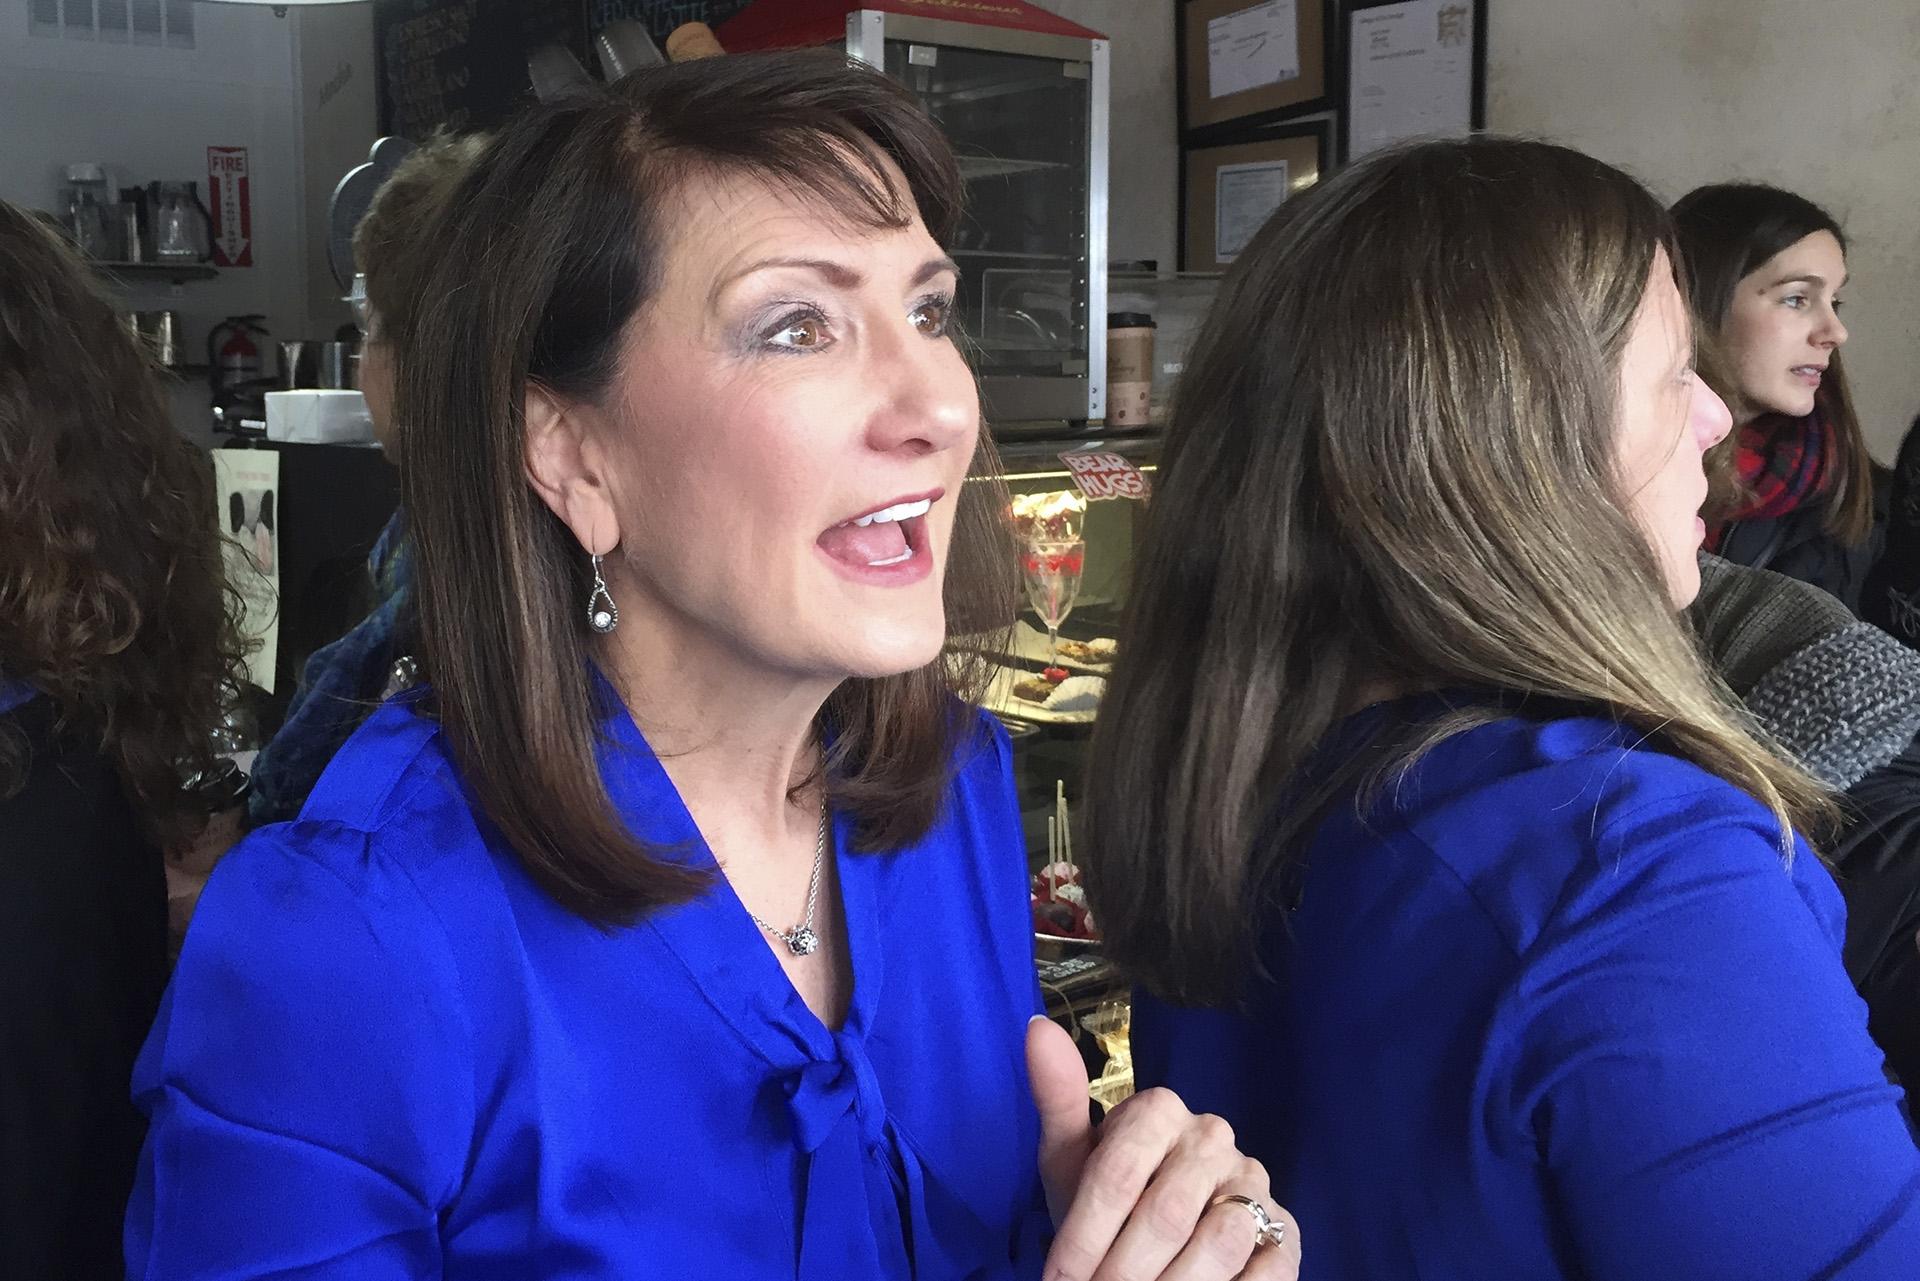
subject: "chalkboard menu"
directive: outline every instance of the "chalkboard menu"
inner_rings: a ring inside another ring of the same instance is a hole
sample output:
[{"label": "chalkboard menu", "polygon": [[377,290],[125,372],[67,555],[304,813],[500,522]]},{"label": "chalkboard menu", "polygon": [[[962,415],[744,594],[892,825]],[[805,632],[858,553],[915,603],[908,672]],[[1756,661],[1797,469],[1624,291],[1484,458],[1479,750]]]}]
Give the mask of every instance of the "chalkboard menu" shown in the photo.
[{"label": "chalkboard menu", "polygon": [[745,8],[752,0],[586,0],[590,32],[597,32],[611,21],[618,19],[631,19],[644,24],[656,42],[662,42],[679,25],[690,22],[703,22],[715,27]]},{"label": "chalkboard menu", "polygon": [[525,61],[530,48],[556,42],[585,60],[587,53],[587,0],[373,0],[380,132],[420,141],[439,125],[458,131],[495,127],[533,98]]}]

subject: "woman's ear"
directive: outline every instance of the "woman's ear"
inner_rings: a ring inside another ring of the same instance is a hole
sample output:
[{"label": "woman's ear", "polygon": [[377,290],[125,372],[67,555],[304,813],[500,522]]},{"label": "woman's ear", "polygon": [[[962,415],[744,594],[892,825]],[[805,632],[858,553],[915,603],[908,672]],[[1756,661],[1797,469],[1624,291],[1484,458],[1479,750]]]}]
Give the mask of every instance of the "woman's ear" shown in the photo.
[{"label": "woman's ear", "polygon": [[587,424],[586,413],[545,389],[530,387],[527,393],[524,468],[531,486],[589,554],[605,555],[620,543],[620,531],[616,509],[605,481],[604,456]]}]

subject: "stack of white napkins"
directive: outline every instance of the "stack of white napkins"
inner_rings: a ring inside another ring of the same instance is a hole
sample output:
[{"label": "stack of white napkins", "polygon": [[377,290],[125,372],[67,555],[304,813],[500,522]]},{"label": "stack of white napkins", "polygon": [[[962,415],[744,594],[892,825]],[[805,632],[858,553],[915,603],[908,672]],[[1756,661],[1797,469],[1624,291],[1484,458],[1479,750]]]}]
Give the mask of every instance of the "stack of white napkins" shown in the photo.
[{"label": "stack of white napkins", "polygon": [[370,444],[375,442],[371,419],[362,393],[356,390],[304,389],[266,393],[265,397],[267,437],[272,440],[293,443],[326,444]]},{"label": "stack of white napkins", "polygon": [[1090,711],[1095,709],[1104,693],[1106,685],[1105,678],[1076,674],[1059,683],[1041,706],[1050,712],[1059,713]]}]

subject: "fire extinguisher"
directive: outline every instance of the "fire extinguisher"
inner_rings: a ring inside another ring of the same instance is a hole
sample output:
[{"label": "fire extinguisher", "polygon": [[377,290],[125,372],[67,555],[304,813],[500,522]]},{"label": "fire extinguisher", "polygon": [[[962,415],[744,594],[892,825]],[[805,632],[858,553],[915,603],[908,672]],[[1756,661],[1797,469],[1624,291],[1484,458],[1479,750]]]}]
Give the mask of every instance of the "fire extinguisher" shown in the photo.
[{"label": "fire extinguisher", "polygon": [[261,378],[263,373],[263,355],[253,336],[266,339],[269,332],[259,323],[265,319],[262,315],[228,317],[210,332],[208,340],[210,383],[215,394]]}]

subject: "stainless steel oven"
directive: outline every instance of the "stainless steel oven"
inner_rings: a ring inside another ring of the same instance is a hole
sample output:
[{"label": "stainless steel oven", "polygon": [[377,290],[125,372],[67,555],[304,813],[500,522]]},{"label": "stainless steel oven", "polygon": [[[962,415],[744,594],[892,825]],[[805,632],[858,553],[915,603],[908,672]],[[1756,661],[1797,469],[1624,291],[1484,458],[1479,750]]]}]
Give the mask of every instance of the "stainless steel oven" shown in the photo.
[{"label": "stainless steel oven", "polygon": [[997,434],[1020,434],[1023,425],[1048,423],[1054,433],[1105,415],[1109,80],[1108,41],[863,9],[846,16],[846,50],[908,86],[938,121],[956,149],[968,188],[968,214],[950,249],[963,269],[958,309],[989,417]]}]

